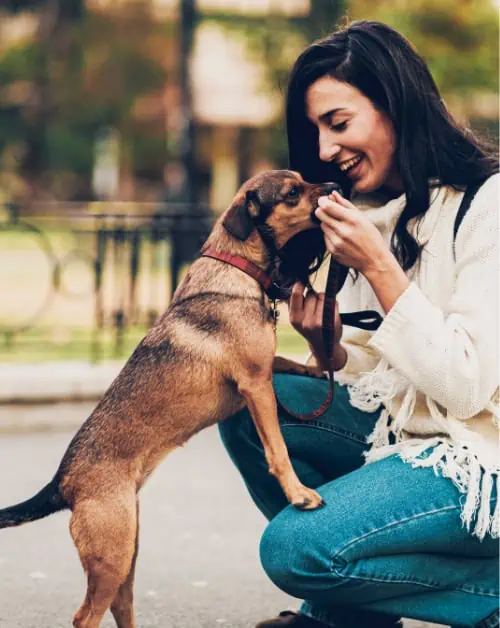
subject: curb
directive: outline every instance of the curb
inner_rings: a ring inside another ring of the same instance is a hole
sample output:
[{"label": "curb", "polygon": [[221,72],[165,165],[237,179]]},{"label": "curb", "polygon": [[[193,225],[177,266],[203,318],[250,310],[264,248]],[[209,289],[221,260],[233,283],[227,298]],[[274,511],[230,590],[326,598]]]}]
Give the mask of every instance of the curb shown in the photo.
[{"label": "curb", "polygon": [[38,364],[0,364],[0,404],[30,404],[51,403],[63,401],[68,402],[95,401],[101,397],[118,374],[123,366],[124,361],[95,365],[84,362],[71,362],[53,362]]},{"label": "curb", "polygon": [[[126,360],[95,365],[87,362],[64,361],[35,364],[0,364],[0,435],[76,430],[91,413],[122,368]],[[286,356],[302,363],[305,359],[304,355]]]},{"label": "curb", "polygon": [[[72,402],[95,401],[100,399],[124,366],[126,359],[118,361],[108,362],[101,364],[92,364],[87,362],[67,361],[50,362],[38,364],[0,364],[0,405],[13,404],[42,404],[64,402]],[[305,354],[297,355],[287,355],[283,356],[299,362],[304,362],[306,358]]]}]

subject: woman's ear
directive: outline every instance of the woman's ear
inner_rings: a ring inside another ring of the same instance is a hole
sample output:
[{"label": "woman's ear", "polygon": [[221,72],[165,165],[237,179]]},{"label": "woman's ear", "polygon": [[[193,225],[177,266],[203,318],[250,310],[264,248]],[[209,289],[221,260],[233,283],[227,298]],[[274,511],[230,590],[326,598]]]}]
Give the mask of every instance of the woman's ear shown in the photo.
[{"label": "woman's ear", "polygon": [[255,226],[254,219],[258,217],[260,209],[260,205],[257,193],[253,190],[248,190],[244,198],[240,196],[235,198],[232,204],[227,211],[222,224],[231,235],[236,238],[243,241],[249,237]]}]

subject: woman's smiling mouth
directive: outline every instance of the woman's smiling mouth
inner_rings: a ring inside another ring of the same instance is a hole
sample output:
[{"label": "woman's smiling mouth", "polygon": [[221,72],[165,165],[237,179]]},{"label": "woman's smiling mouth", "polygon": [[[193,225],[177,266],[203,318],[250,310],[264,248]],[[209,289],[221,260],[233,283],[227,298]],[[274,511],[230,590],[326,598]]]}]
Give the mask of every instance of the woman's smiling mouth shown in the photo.
[{"label": "woman's smiling mouth", "polygon": [[350,159],[339,164],[339,169],[344,173],[356,166],[363,158],[363,156],[362,155],[358,155]]}]

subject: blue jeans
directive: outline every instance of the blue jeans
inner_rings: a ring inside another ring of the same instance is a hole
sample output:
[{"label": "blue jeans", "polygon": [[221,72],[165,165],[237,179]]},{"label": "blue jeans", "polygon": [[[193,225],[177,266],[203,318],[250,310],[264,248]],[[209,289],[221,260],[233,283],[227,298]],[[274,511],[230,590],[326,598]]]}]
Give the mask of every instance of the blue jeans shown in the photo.
[{"label": "blue jeans", "polygon": [[[280,422],[293,466],[302,482],[320,493],[327,505],[319,510],[301,512],[288,504],[276,479],[269,475],[261,444],[247,409],[221,423],[219,427],[224,445],[243,478],[253,500],[269,521],[260,544],[261,562],[270,579],[286,593],[304,600],[301,612],[330,626],[341,627],[371,628],[401,616],[461,627],[474,626],[498,609],[498,541],[488,536],[481,542],[462,527],[459,505],[464,498],[450,480],[437,476],[431,468],[414,468],[395,455],[365,466],[363,454],[368,448],[366,438],[371,432],[379,412],[365,413],[351,407],[346,389],[336,384],[334,401],[326,413],[315,421],[299,421],[281,411]],[[328,384],[324,381],[291,375],[276,375],[275,386],[279,398],[294,411],[303,412],[314,409],[326,397]],[[497,620],[490,620],[484,626],[496,628]]]}]

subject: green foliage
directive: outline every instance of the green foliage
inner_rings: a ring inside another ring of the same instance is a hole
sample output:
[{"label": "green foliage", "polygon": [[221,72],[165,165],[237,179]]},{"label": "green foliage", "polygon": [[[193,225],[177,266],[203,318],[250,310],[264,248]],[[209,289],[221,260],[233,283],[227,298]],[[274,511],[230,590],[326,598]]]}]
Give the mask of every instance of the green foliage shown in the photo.
[{"label": "green foliage", "polygon": [[[1,9],[16,14],[28,10],[52,30],[48,34],[39,28],[33,39],[0,50],[0,160],[21,177],[38,177],[46,181],[74,172],[89,188],[95,137],[101,127],[114,127],[119,133],[131,173],[159,177],[170,147],[165,136],[165,114],[158,102],[167,81],[179,79],[168,74],[177,64],[167,57],[177,48],[178,23],[157,23],[146,0],[120,5],[120,10],[92,12],[83,0],[5,0]],[[267,83],[262,89],[281,91],[282,100],[290,66],[303,48],[312,41],[330,32],[349,8],[349,19],[378,19],[391,25],[406,35],[426,59],[444,97],[463,103],[477,103],[476,95],[498,93],[498,25],[497,12],[491,0],[311,0],[310,16],[290,18],[284,15],[255,16],[209,13],[200,16],[204,20],[213,20],[245,40],[251,53],[267,70]],[[287,165],[287,152],[283,120],[279,119],[269,131],[269,157],[279,165]],[[140,107],[149,111],[145,119],[136,113]],[[156,99],[156,111],[149,101]]]},{"label": "green foliage", "polygon": [[16,81],[21,81],[32,80],[34,73],[34,68],[38,66],[40,62],[40,49],[35,42],[29,42],[25,44],[15,46],[7,50],[1,58],[0,69],[0,84],[7,86]]},{"label": "green foliage", "polygon": [[374,19],[385,22],[400,31],[412,42],[428,63],[437,84],[444,95],[459,95],[464,97],[468,91],[472,94],[476,90],[498,92],[499,35],[498,12],[491,0],[380,0],[375,3],[370,0],[355,0],[351,5],[350,17],[356,19]]},{"label": "green foliage", "polygon": [[[345,12],[347,0],[311,0],[310,13],[305,17],[288,17],[284,15],[272,15],[257,17],[250,17],[242,15],[217,14],[211,13],[205,18],[213,20],[232,34],[244,39],[253,58],[266,69],[267,85],[262,88],[272,91],[279,91],[283,102],[290,68],[299,54],[309,43],[326,35],[334,29],[339,19]],[[286,167],[288,162],[285,126],[281,116],[269,129],[269,159],[279,167]]]},{"label": "green foliage", "polygon": [[[38,29],[36,37],[0,52],[0,156],[15,146],[18,157],[16,162],[17,174],[25,178],[34,177],[44,181],[52,180],[59,174],[77,173],[86,180],[88,188],[91,175],[95,136],[104,125],[118,129],[122,144],[126,147],[140,135],[142,122],[136,119],[134,108],[139,97],[162,89],[166,81],[166,73],[160,49],[173,34],[154,20],[144,3],[131,4],[117,14],[66,11],[68,3],[62,2],[56,21],[49,36],[42,37]],[[41,23],[46,18],[44,12],[54,9],[42,1],[33,4]],[[153,135],[162,137],[164,129],[164,120],[161,114],[153,123]],[[140,169],[142,163],[133,161],[130,167]],[[156,158],[162,162],[166,158],[156,150]],[[20,10],[21,4],[17,2],[13,10]],[[157,48],[150,45],[153,38]],[[133,158],[141,159],[140,153]],[[76,6],[78,2],[68,4]]]}]

